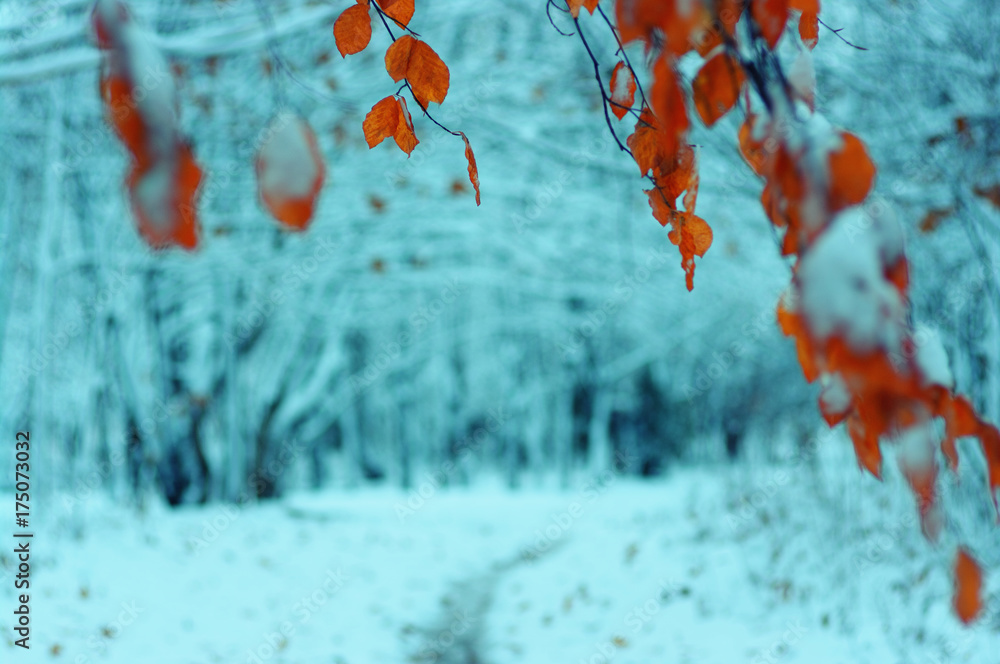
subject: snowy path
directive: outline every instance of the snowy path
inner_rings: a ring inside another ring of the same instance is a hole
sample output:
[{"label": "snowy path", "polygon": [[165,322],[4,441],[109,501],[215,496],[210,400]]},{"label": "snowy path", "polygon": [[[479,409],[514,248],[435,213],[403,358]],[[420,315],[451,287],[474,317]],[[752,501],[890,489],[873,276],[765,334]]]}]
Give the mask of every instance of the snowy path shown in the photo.
[{"label": "snowy path", "polygon": [[[34,641],[30,657],[12,661],[224,663],[263,662],[357,664],[402,662],[456,664],[697,662],[701,664],[744,662],[863,663],[1000,662],[1000,633],[995,616],[965,632],[949,614],[948,555],[923,543],[903,493],[853,474],[818,491],[807,476],[792,478],[780,470],[706,472],[688,468],[649,485],[609,476],[570,492],[438,492],[401,522],[396,509],[407,497],[395,491],[301,495],[263,506],[157,511],[139,519],[115,506],[91,504],[74,529],[52,529],[36,538]],[[3,622],[0,660],[8,661],[10,628]],[[0,599],[8,606],[12,586],[4,579]],[[744,497],[760,506],[748,511]]]}]

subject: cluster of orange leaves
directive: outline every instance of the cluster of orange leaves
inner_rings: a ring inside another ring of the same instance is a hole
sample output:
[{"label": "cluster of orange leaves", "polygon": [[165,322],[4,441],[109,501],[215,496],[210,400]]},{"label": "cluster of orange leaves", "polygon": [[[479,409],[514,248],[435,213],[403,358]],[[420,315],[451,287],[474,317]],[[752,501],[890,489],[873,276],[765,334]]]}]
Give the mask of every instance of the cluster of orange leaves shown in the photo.
[{"label": "cluster of orange leaves", "polygon": [[[706,126],[711,127],[746,95],[746,118],[737,136],[743,157],[764,183],[761,201],[769,220],[783,233],[782,253],[800,260],[840,212],[865,200],[873,186],[876,169],[861,139],[846,131],[837,131],[835,147],[825,154],[807,140],[794,141],[770,118],[751,113],[747,70],[740,60],[738,45],[746,37],[735,30],[747,4],[748,35],[770,50],[776,47],[790,19],[797,18],[799,38],[807,49],[817,46],[820,0],[617,0],[615,16],[619,43],[641,42],[653,57],[650,94],[626,143],[642,175],[655,184],[647,193],[654,217],[663,225],[671,225],[670,240],[679,246],[689,291],[693,288],[694,256],[702,256],[713,242],[709,224],[694,214],[698,185],[695,155],[686,137],[690,126],[688,98]],[[891,441],[901,433],[941,417],[946,427],[940,449],[953,471],[958,466],[955,439],[968,435],[979,439],[988,465],[988,489],[995,502],[1000,483],[1000,432],[978,415],[968,400],[929,380],[917,362],[913,329],[905,332],[901,352],[908,361],[894,363],[886,350],[856,349],[841,335],[816,335],[806,314],[779,304],[778,317],[782,330],[796,340],[799,359],[807,379],[812,382],[825,373],[837,377],[846,389],[849,401],[835,412],[821,401],[822,414],[831,427],[845,421],[861,467],[881,478],[881,441]],[[960,546],[955,569],[955,614],[968,623],[981,612],[981,571],[971,555]],[[940,525],[931,515],[936,501],[936,471],[933,463],[921,468],[902,467],[916,498],[925,534],[933,540]],[[636,86],[628,61],[616,65],[605,100],[619,121],[632,110]],[[905,303],[909,283],[907,260],[901,255],[883,266],[885,281],[896,289]],[[678,72],[678,59],[695,50],[705,60],[687,90]],[[800,102],[812,111],[813,92],[782,86],[786,109]],[[574,20],[583,8],[592,13],[598,8],[594,0],[566,0]],[[807,166],[819,154],[825,161],[825,169]],[[792,284],[793,294],[799,286],[797,271]]]},{"label": "cluster of orange leaves", "polygon": [[[404,81],[420,108],[426,113],[431,102],[439,104],[444,102],[450,86],[450,73],[445,63],[427,43],[410,34],[404,34],[394,40],[385,53],[385,68],[394,82]],[[356,4],[343,11],[334,23],[333,31],[338,50],[343,57],[361,52],[369,45],[372,35],[371,10],[376,11],[383,20],[387,18],[406,31],[414,13],[414,0],[358,0]],[[376,103],[363,121],[363,132],[370,149],[388,138],[393,138],[399,148],[409,156],[418,144],[411,117],[404,99],[398,95],[390,95]],[[471,146],[465,133],[451,132],[464,140],[469,177],[475,191],[477,205],[481,203],[478,170]]]}]

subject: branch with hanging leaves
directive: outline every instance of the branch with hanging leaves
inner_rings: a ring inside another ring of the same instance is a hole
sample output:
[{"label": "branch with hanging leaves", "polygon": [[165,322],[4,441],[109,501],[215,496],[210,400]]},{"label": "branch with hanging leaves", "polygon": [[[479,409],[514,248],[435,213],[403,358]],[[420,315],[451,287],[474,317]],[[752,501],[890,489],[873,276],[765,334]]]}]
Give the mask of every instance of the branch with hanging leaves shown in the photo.
[{"label": "branch with hanging leaves", "polygon": [[[470,143],[464,132],[449,129],[431,115],[429,108],[430,103],[443,104],[448,92],[450,83],[449,69],[436,52],[408,26],[414,12],[414,0],[364,0],[345,10],[334,23],[333,32],[338,50],[343,57],[361,52],[369,45],[372,34],[371,10],[375,12],[392,40],[385,54],[385,67],[392,80],[404,83],[395,94],[385,97],[374,105],[363,121],[363,131],[369,148],[373,148],[387,138],[393,138],[399,148],[409,156],[419,143],[405,99],[400,93],[405,89],[409,91],[414,101],[428,119],[444,131],[464,140],[469,177],[475,191],[477,206],[481,203],[478,170]],[[394,33],[390,21],[405,32],[397,38]]]}]

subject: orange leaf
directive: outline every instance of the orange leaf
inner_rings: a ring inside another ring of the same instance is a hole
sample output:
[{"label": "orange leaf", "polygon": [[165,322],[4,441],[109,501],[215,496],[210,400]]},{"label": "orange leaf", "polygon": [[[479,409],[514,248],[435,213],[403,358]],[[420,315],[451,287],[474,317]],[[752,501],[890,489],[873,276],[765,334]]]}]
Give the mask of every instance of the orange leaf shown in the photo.
[{"label": "orange leaf", "polygon": [[599,4],[597,0],[567,0],[568,7],[573,18],[578,18],[581,7],[586,8],[590,14],[593,14]]},{"label": "orange leaf", "polygon": [[956,559],[954,571],[954,593],[953,604],[956,614],[963,623],[968,624],[972,622],[982,610],[982,600],[981,596],[982,584],[982,573],[979,565],[964,548],[960,548]]},{"label": "orange leaf", "polygon": [[635,80],[630,69],[623,62],[619,62],[613,71],[610,83],[610,97],[612,102],[611,111],[620,120],[629,112],[628,110],[634,102],[634,94],[637,88]]},{"label": "orange leaf", "polygon": [[465,156],[468,162],[468,169],[470,181],[474,188],[476,195],[476,200],[477,206],[481,204],[480,193],[480,185],[477,164],[469,141],[464,133],[459,132],[465,144]]},{"label": "orange leaf", "polygon": [[863,143],[854,135],[847,132],[840,132],[843,144],[839,150],[830,154],[829,159],[830,180],[828,194],[828,204],[831,211],[836,212],[846,207],[859,204],[866,198],[873,185],[876,169]]},{"label": "orange leaf", "polygon": [[657,33],[666,38],[664,53],[680,56],[692,49],[695,33],[702,16],[700,11],[701,1],[680,3],[673,0],[639,0],[623,1],[615,2],[616,22],[623,44],[640,38],[651,45],[656,40]]},{"label": "orange leaf", "polygon": [[404,99],[393,95],[385,98],[376,103],[363,121],[363,128],[369,148],[373,148],[387,138],[392,137],[400,149],[409,156],[419,142],[415,136],[411,118]]},{"label": "orange leaf", "polygon": [[694,256],[703,256],[711,245],[713,237],[712,231],[707,222],[693,214],[685,213],[676,213],[674,228],[669,234],[670,241],[679,246],[686,278],[686,286],[689,291],[693,291],[693,279],[695,268]]},{"label": "orange leaf", "polygon": [[260,197],[264,205],[277,220],[293,230],[305,230],[312,218],[317,198],[325,178],[325,167],[320,154],[315,134],[305,120],[291,114],[281,114],[272,121],[267,139],[261,146],[256,158],[256,170]]},{"label": "orange leaf", "polygon": [[663,154],[671,154],[675,152],[681,139],[689,126],[689,122],[683,93],[679,85],[673,58],[664,52],[655,62],[652,69],[653,81],[650,93],[650,102],[657,121],[660,143]]},{"label": "orange leaf", "polygon": [[627,138],[627,143],[640,170],[640,174],[644,176],[652,169],[657,167],[662,158],[656,120],[647,107],[642,112],[636,124],[634,133]]},{"label": "orange leaf", "polygon": [[409,84],[418,103],[425,108],[431,102],[442,103],[447,95],[450,79],[449,69],[431,47],[409,35],[403,35],[388,48],[385,58],[386,70],[395,82],[405,78]]},{"label": "orange leaf", "polygon": [[355,54],[362,51],[369,44],[372,34],[371,22],[368,5],[356,4],[343,11],[335,22],[333,28],[333,32],[338,50],[344,58],[349,54]]},{"label": "orange leaf", "polygon": [[382,0],[379,4],[385,14],[401,25],[406,26],[411,19],[414,13],[414,0]]},{"label": "orange leaf", "polygon": [[799,25],[799,32],[801,40],[806,47],[811,50],[818,44],[819,32],[818,14],[813,12],[803,12],[800,18]]},{"label": "orange leaf", "polygon": [[820,0],[789,0],[789,9],[794,9],[804,13],[806,12],[819,13],[820,9]]},{"label": "orange leaf", "polygon": [[398,122],[393,137],[399,148],[409,156],[419,142],[415,135],[411,117],[406,105],[406,101],[401,97],[394,97],[398,107]]},{"label": "orange leaf", "polygon": [[372,148],[379,144],[386,138],[395,137],[400,121],[399,112],[400,108],[394,96],[388,96],[375,104],[365,118],[363,122],[363,130],[367,144]]},{"label": "orange leaf", "polygon": [[714,0],[714,16],[729,35],[735,35],[735,28],[738,22],[743,9],[743,0]]},{"label": "orange leaf", "polygon": [[742,70],[729,54],[719,53],[707,61],[698,72],[692,84],[692,92],[695,105],[705,126],[711,126],[736,104],[744,78]]},{"label": "orange leaf", "polygon": [[752,0],[751,9],[751,16],[760,28],[761,34],[771,49],[775,48],[784,30],[788,15],[789,0]]}]

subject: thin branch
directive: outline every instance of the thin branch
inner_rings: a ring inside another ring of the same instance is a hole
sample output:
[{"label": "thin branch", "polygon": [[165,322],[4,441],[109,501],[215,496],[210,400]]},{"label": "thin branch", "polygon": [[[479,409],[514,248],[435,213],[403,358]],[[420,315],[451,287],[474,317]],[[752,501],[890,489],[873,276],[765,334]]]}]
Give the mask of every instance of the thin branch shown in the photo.
[{"label": "thin branch", "polygon": [[551,11],[554,7],[558,10],[562,10],[554,4],[554,0],[548,0],[546,6],[546,13],[549,21],[552,26],[560,35],[568,37],[573,35],[573,33],[568,33],[564,32],[556,25],[552,16]]},{"label": "thin branch", "polygon": [[577,33],[587,52],[592,62],[597,80],[601,91],[602,99],[602,106],[608,128],[619,147],[623,151],[632,156],[632,153],[621,141],[615,132],[609,111],[608,97],[605,91],[598,61],[584,35],[579,24],[579,20],[574,18],[573,21],[576,27]]},{"label": "thin branch", "polygon": [[820,19],[817,18],[819,24],[828,29],[846,44],[858,50],[865,51],[869,50],[867,48],[856,45],[849,41],[840,34],[845,28],[834,29]]},{"label": "thin branch", "polygon": [[616,28],[602,8],[598,6],[598,11],[611,31],[615,38],[624,61],[631,73],[638,89],[643,107],[649,107],[643,88],[627,54],[624,45],[621,40]]}]

